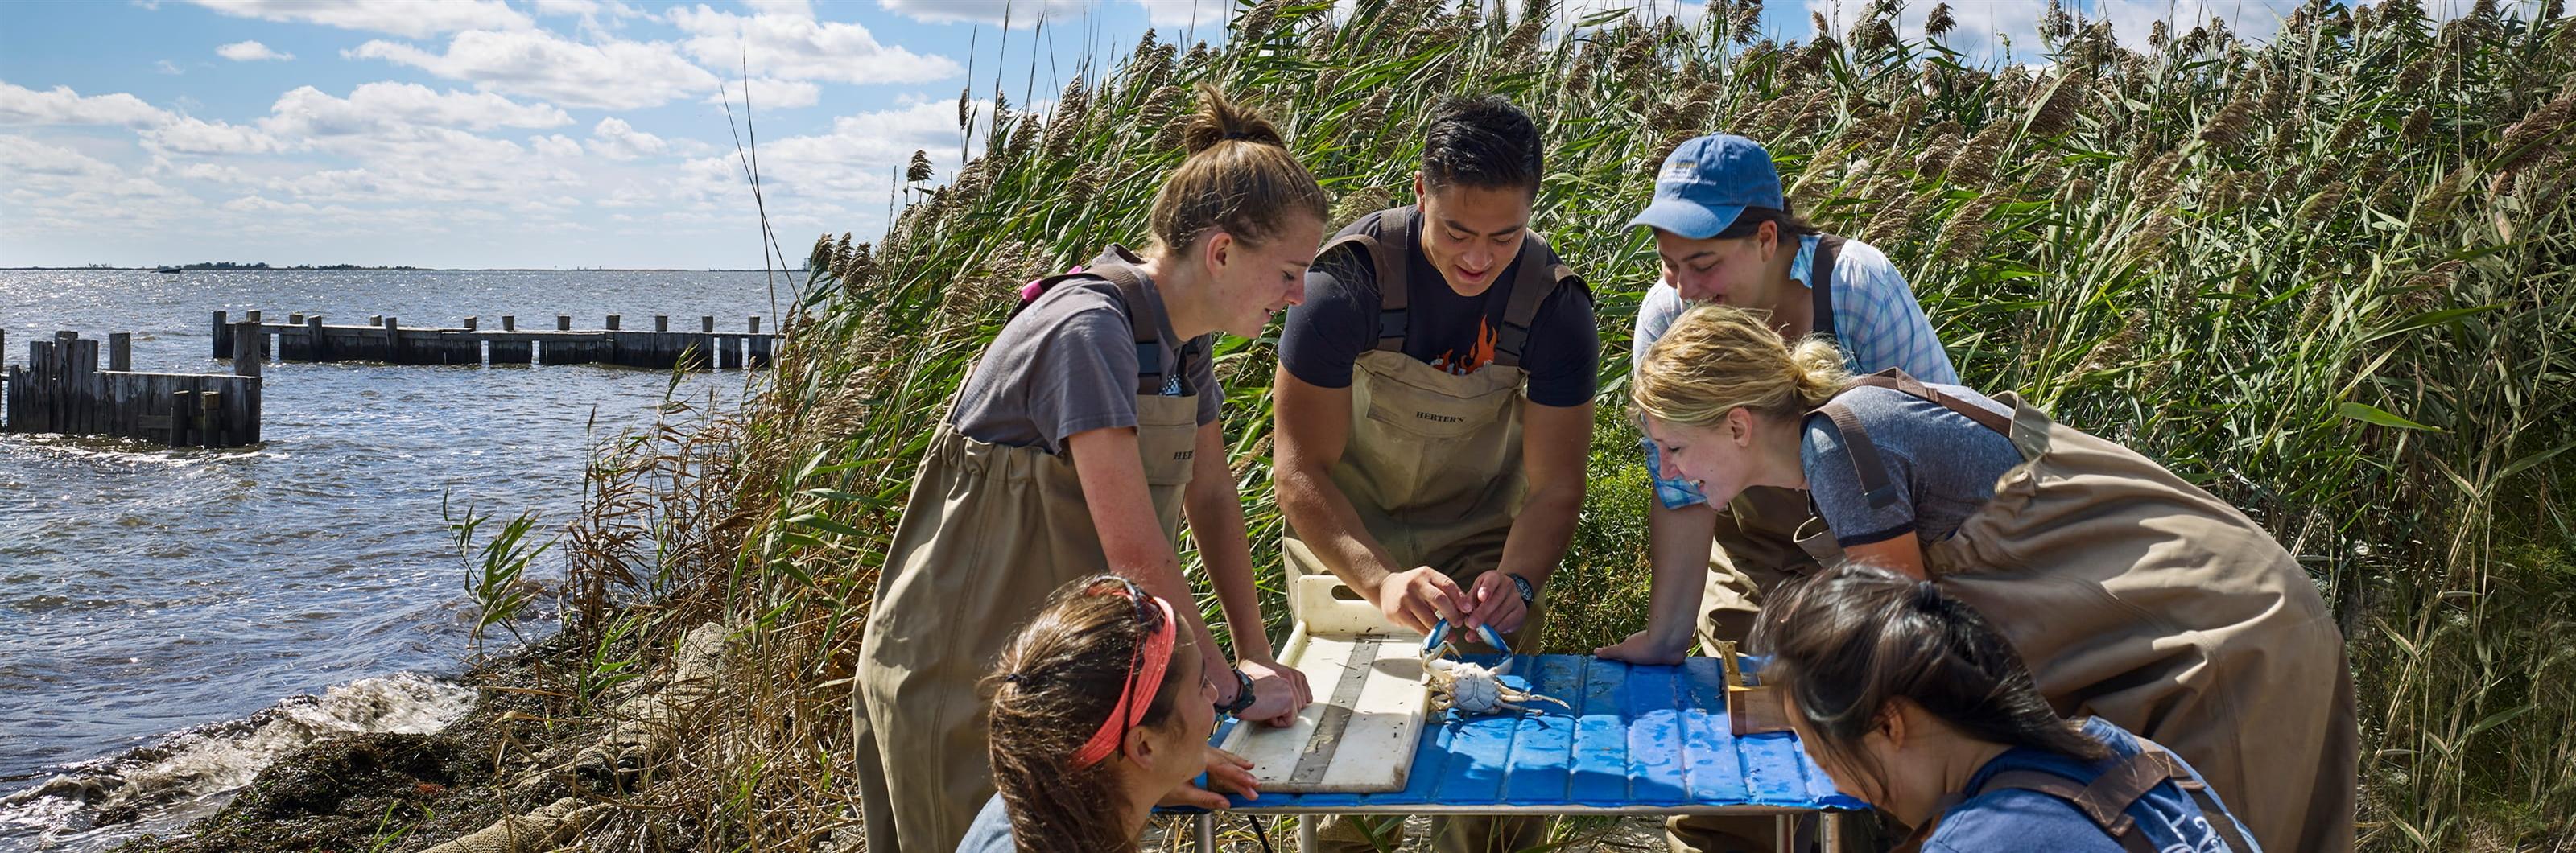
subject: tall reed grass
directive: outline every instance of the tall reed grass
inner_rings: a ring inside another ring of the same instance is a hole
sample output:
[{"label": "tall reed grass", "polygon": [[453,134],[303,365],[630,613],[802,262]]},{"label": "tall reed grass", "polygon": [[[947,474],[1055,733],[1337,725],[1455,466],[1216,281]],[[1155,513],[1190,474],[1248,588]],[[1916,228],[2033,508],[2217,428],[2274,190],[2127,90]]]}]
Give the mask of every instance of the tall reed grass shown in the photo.
[{"label": "tall reed grass", "polygon": [[[1629,323],[1656,270],[1645,236],[1620,227],[1650,193],[1654,164],[1680,140],[1724,129],[1768,143],[1800,212],[1885,249],[1912,282],[1970,385],[2019,391],[2067,422],[2132,445],[2246,509],[2300,555],[2343,619],[2362,696],[2365,847],[2378,850],[2576,849],[2576,575],[2567,491],[2576,428],[2576,216],[2566,204],[2576,158],[2576,28],[2554,3],[2509,17],[2484,0],[2465,17],[2435,22],[2417,2],[2304,5],[2269,42],[2240,41],[2223,25],[2152,33],[2146,53],[2120,47],[2106,23],[2051,14],[2036,64],[1977,64],[1945,45],[1942,7],[1926,40],[1899,38],[1892,4],[1872,3],[1853,28],[1786,44],[1755,28],[1759,4],[1715,2],[1696,22],[1612,12],[1571,20],[1539,0],[1509,10],[1424,0],[1364,0],[1345,18],[1323,2],[1240,5],[1220,46],[1172,44],[1160,33],[1096,63],[1032,113],[1033,71],[974,83],[958,102],[965,164],[936,188],[930,151],[915,160],[899,216],[879,240],[820,239],[765,387],[742,412],[676,415],[656,431],[604,448],[572,547],[570,631],[604,631],[631,610],[662,643],[707,618],[738,625],[738,663],[714,713],[689,728],[682,772],[591,835],[601,849],[765,849],[856,837],[848,717],[855,644],[913,469],[945,399],[1000,324],[1019,284],[1144,234],[1144,205],[1179,154],[1174,127],[1192,83],[1210,81],[1280,117],[1299,155],[1339,198],[1334,224],[1406,199],[1427,107],[1445,93],[1501,92],[1540,118],[1551,158],[1536,221],[1597,294],[1605,346],[1602,400],[1622,399]],[[1559,586],[1546,651],[1579,653],[1643,622],[1646,480],[1622,405],[1604,405],[1591,460],[1593,487]],[[1280,519],[1267,484],[1273,339],[1221,341],[1226,424],[1260,566],[1275,566]]]}]

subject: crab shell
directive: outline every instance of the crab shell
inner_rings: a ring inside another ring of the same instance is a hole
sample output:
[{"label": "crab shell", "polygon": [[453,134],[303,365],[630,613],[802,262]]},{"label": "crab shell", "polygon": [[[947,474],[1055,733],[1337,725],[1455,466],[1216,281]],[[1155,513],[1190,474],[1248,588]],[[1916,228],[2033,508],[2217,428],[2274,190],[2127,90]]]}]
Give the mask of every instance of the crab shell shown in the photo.
[{"label": "crab shell", "polygon": [[1426,675],[1435,708],[1443,709],[1454,708],[1469,714],[1485,714],[1524,710],[1518,703],[1536,699],[1565,704],[1550,697],[1510,688],[1502,683],[1499,677],[1510,669],[1510,661],[1494,668],[1443,658],[1434,658],[1426,662]]}]

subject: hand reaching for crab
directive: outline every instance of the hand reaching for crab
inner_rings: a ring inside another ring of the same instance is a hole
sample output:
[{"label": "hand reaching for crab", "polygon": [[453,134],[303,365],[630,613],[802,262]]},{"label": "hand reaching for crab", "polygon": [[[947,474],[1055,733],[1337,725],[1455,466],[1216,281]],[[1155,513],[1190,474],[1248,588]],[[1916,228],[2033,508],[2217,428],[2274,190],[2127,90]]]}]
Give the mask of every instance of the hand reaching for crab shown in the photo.
[{"label": "hand reaching for crab", "polygon": [[1205,775],[1208,787],[1202,787],[1194,782],[1180,786],[1165,794],[1156,805],[1162,807],[1191,807],[1214,811],[1229,808],[1230,802],[1224,794],[1233,793],[1250,800],[1258,799],[1257,784],[1249,769],[1254,765],[1248,760],[1210,745],[1204,747]]},{"label": "hand reaching for crab", "polygon": [[1244,660],[1236,664],[1236,668],[1250,678],[1255,696],[1254,703],[1240,715],[1241,719],[1262,721],[1274,727],[1286,727],[1294,724],[1298,713],[1313,699],[1303,672],[1270,661]]},{"label": "hand reaching for crab", "polygon": [[1499,570],[1485,571],[1476,578],[1468,598],[1474,603],[1465,620],[1465,625],[1470,628],[1490,626],[1498,631],[1507,633],[1518,630],[1527,616],[1527,606],[1520,597],[1517,587],[1506,573]]},{"label": "hand reaching for crab", "polygon": [[1424,566],[1386,576],[1375,589],[1375,602],[1388,620],[1408,630],[1428,634],[1439,619],[1457,620],[1470,609],[1470,601],[1456,582],[1432,567]]}]

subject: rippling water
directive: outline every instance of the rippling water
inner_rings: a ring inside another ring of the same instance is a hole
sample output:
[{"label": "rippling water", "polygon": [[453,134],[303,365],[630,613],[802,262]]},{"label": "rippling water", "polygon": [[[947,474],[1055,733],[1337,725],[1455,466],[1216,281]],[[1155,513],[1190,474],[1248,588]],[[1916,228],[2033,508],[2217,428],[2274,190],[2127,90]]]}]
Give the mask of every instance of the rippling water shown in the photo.
[{"label": "rippling water", "polygon": [[[492,368],[273,363],[266,367],[264,446],[229,451],[165,450],[118,440],[0,435],[0,848],[38,845],[67,850],[100,847],[136,827],[81,831],[17,797],[64,773],[95,772],[134,748],[204,737],[298,695],[262,720],[328,697],[327,689],[393,673],[451,671],[464,651],[469,599],[440,514],[441,498],[503,515],[534,508],[551,527],[569,520],[576,508],[587,441],[649,422],[666,386],[660,372],[590,365]],[[626,328],[646,328],[658,312],[686,330],[713,314],[720,330],[737,331],[755,313],[774,329],[764,274],[704,272],[311,272],[162,274],[120,271],[0,271],[0,327],[7,330],[7,363],[24,364],[27,341],[69,329],[91,338],[132,331],[135,370],[222,373],[230,366],[208,358],[210,311],[260,309],[275,323],[291,312],[324,313],[336,325],[392,314],[409,326],[450,325],[477,314],[488,328],[513,313],[529,328],[552,328],[554,315],[573,314],[576,328],[598,328],[604,313],[624,314]],[[690,377],[680,394],[738,400],[746,374],[730,371]],[[164,809],[146,830],[203,810]]]}]

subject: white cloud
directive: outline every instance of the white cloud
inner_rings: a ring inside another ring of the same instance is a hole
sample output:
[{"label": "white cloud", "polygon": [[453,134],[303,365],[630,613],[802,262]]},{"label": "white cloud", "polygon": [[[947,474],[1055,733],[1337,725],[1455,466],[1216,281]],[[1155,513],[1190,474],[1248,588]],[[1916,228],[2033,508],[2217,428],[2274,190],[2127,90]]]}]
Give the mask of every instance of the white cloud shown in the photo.
[{"label": "white cloud", "polygon": [[249,154],[272,153],[285,150],[285,145],[273,136],[258,128],[217,121],[211,122],[191,117],[182,117],[141,133],[144,144],[157,152],[184,154]]},{"label": "white cloud", "polygon": [[[793,109],[813,106],[820,102],[820,86],[810,82],[755,78],[750,81],[751,108],[758,114],[777,109]],[[725,80],[720,92],[708,96],[703,103],[718,104],[729,102],[738,110],[744,105],[744,86],[740,80]]]},{"label": "white cloud", "polygon": [[216,50],[217,54],[226,59],[236,61],[284,61],[293,59],[293,54],[277,52],[260,42],[252,40],[238,42],[221,45]]},{"label": "white cloud", "polygon": [[810,19],[815,17],[811,0],[742,0],[743,4],[757,15],[774,15],[805,18]]},{"label": "white cloud", "polygon": [[613,117],[603,118],[594,128],[589,145],[591,151],[612,160],[630,160],[661,153],[666,147],[665,141],[651,133],[635,130],[624,120]]},{"label": "white cloud", "polygon": [[[1150,25],[1166,28],[1203,28],[1221,36],[1226,21],[1233,10],[1231,0],[1132,0],[1137,5],[1143,7]],[[1182,34],[1174,33],[1164,37],[1167,42],[1178,41]],[[1336,13],[1346,18],[1349,9],[1338,9]],[[1202,34],[1199,38],[1211,38],[1211,34]],[[1622,0],[1621,5],[1631,5],[1627,0]]]},{"label": "white cloud", "polygon": [[82,96],[66,85],[40,92],[0,81],[0,125],[122,125],[135,128],[151,127],[169,121],[170,114],[128,93]]},{"label": "white cloud", "polygon": [[534,24],[526,15],[511,9],[500,0],[417,0],[413,2],[370,2],[366,0],[188,0],[226,15],[271,21],[310,23],[346,29],[383,32],[411,38],[425,38],[447,32],[480,29],[524,29]]},{"label": "white cloud", "polygon": [[855,23],[820,22],[805,14],[763,14],[745,17],[699,5],[693,8],[673,8],[666,19],[691,36],[683,45],[693,58],[717,68],[739,68],[747,52],[753,74],[789,80],[824,80],[857,84],[920,83],[957,77],[963,70],[945,56],[916,54],[903,48],[882,44],[864,27]]},{"label": "white cloud", "polygon": [[175,76],[185,74],[184,70],[167,59],[156,60],[155,69],[157,73]]},{"label": "white cloud", "polygon": [[373,58],[416,67],[440,77],[473,82],[478,88],[544,98],[577,108],[634,109],[659,105],[682,96],[717,89],[719,78],[681,58],[668,43],[612,40],[596,44],[577,43],[545,31],[488,32],[470,31],[457,34],[443,53],[431,53],[405,43],[371,40],[343,55],[354,58]]},{"label": "white cloud", "polygon": [[533,148],[539,155],[552,158],[579,158],[582,153],[581,143],[561,133],[531,137],[530,141]]},{"label": "white cloud", "polygon": [[[916,20],[935,23],[960,22],[1000,25],[1006,20],[1013,29],[1033,28],[1040,18],[1059,23],[1081,18],[1090,8],[1078,0],[877,0],[881,8]],[[1140,0],[1155,25],[1183,25],[1190,19],[1193,1],[1199,6],[1199,20],[1215,22],[1231,11],[1232,0]]]},{"label": "white cloud", "polygon": [[312,136],[381,133],[413,125],[487,130],[502,127],[543,128],[569,125],[573,119],[561,109],[545,103],[523,104],[491,92],[439,92],[415,83],[375,82],[357,85],[346,99],[335,97],[307,85],[285,93],[272,105],[271,116],[260,121],[261,128],[279,135]]},{"label": "white cloud", "polygon": [[[894,167],[907,162],[914,150],[953,151],[959,137],[953,100],[839,117],[828,133],[760,141],[763,188],[776,211],[781,197],[800,197],[813,200],[882,197],[892,188]],[[682,197],[708,202],[750,198],[736,154],[726,152],[684,162],[675,192]]]}]

